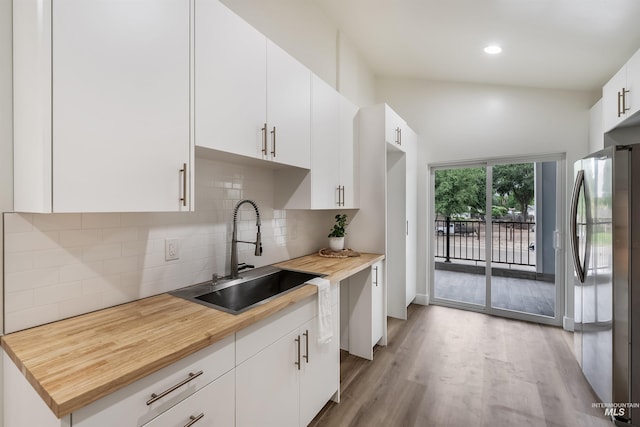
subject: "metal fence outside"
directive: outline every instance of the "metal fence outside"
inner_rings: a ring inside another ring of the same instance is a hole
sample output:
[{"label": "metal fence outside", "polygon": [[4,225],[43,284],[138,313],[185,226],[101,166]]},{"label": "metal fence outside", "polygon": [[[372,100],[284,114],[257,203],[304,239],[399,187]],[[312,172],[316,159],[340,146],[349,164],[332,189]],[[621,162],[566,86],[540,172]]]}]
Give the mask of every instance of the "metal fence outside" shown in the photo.
[{"label": "metal fence outside", "polygon": [[[442,258],[447,262],[453,260],[460,260],[482,262],[487,261],[485,244],[486,228],[486,222],[475,220],[435,220],[435,258]],[[535,243],[535,222],[506,221],[494,220],[492,224],[492,262],[513,265],[536,266]]]}]

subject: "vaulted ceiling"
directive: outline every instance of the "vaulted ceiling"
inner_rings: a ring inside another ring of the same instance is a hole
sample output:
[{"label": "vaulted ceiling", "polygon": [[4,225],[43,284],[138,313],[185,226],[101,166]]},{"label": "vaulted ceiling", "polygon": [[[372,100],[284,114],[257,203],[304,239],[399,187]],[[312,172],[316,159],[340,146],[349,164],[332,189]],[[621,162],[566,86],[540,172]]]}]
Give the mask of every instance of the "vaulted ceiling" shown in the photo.
[{"label": "vaulted ceiling", "polygon": [[[499,84],[533,87],[584,90],[598,90],[626,61],[640,46],[640,1],[636,0],[311,0],[317,3],[359,50],[377,75],[421,79]],[[489,44],[501,45],[503,52],[497,55],[487,55],[482,49]]]}]

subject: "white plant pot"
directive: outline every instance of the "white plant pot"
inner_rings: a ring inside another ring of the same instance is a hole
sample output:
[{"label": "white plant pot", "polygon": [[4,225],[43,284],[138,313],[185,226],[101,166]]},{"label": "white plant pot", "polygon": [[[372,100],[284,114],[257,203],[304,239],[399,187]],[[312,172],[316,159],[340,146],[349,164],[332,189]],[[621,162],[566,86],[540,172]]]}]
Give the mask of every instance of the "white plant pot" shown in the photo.
[{"label": "white plant pot", "polygon": [[329,240],[329,246],[331,250],[336,251],[340,251],[344,249],[344,237],[330,237]]}]

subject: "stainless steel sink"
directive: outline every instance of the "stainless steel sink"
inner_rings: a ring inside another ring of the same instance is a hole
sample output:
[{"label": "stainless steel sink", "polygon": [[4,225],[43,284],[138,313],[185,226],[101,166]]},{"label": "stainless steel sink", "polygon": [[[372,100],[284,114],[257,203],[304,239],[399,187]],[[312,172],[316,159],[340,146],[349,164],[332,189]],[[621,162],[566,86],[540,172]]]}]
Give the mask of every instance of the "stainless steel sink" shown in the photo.
[{"label": "stainless steel sink", "polygon": [[309,273],[285,270],[270,266],[266,266],[241,273],[242,277],[232,280],[220,280],[215,284],[208,282],[176,290],[169,294],[233,314],[238,314],[260,304],[264,303],[278,296],[302,286],[309,280],[320,275]]}]

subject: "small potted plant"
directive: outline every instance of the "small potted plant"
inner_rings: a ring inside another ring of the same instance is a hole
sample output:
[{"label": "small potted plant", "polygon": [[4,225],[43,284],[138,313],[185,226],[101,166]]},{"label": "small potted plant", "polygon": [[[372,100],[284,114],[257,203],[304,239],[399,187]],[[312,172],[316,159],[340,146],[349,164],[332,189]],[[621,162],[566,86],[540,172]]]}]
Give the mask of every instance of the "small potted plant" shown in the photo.
[{"label": "small potted plant", "polygon": [[329,245],[331,250],[336,251],[340,251],[344,249],[344,238],[346,234],[347,218],[347,214],[337,214],[335,217],[336,222],[333,226],[329,235]]}]

